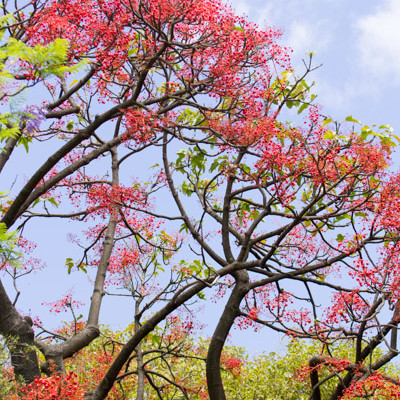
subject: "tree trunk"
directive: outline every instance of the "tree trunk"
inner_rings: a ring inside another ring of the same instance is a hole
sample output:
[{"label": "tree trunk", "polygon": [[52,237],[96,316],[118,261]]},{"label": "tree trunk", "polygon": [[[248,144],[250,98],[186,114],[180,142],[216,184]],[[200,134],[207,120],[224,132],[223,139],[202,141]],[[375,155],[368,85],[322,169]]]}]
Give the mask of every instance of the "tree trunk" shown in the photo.
[{"label": "tree trunk", "polygon": [[[145,375],[143,354],[142,347],[140,342],[136,347],[137,375],[137,391],[136,400],[144,400],[145,382]],[[139,313],[140,315],[140,305],[144,297],[140,297],[135,304],[135,333],[137,333],[141,327],[140,318]],[[144,284],[145,276],[142,276],[142,284]]]},{"label": "tree trunk", "polygon": [[16,310],[8,296],[1,281],[0,282],[0,334],[6,338],[6,342],[11,354],[11,361],[16,377],[22,379],[26,383],[32,382],[36,377],[40,376],[40,370],[36,352],[34,345],[34,333],[32,327],[32,320],[28,317],[23,318]]},{"label": "tree trunk", "polygon": [[240,303],[249,290],[247,285],[249,281],[248,273],[245,271],[240,271],[235,274],[236,284],[231,294],[221,317],[212,337],[209,347],[207,356],[206,371],[207,383],[210,400],[226,400],[221,374],[221,368],[220,364],[222,351],[227,337],[232,326],[236,318],[239,314]]}]

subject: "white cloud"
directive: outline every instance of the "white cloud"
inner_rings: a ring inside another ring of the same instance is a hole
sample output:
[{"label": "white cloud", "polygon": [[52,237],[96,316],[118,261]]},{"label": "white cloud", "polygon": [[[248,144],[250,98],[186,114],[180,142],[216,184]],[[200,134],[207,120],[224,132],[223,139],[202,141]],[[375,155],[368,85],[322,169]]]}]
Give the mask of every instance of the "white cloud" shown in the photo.
[{"label": "white cloud", "polygon": [[362,17],[357,21],[356,26],[359,34],[358,45],[362,65],[376,76],[385,79],[392,78],[396,83],[400,83],[400,2],[397,0],[387,0],[385,4],[378,9],[376,13]]},{"label": "white cloud", "polygon": [[313,51],[317,52],[325,50],[329,44],[332,36],[331,31],[327,28],[326,23],[320,21],[317,23],[310,21],[299,20],[291,23],[284,40],[294,51],[296,55],[303,57],[306,52]]},{"label": "white cloud", "polygon": [[355,99],[369,96],[378,95],[377,88],[371,87],[361,80],[356,78],[340,83],[332,82],[328,79],[324,79],[323,74],[318,80],[316,91],[318,94],[317,103],[321,101],[325,110],[329,110],[328,113],[333,113],[333,118],[343,119],[350,113],[356,112],[355,111],[354,103],[359,103]]},{"label": "white cloud", "polygon": [[307,51],[311,51],[311,47],[314,45],[313,40],[313,35],[312,31],[307,23],[297,21],[292,23],[286,39],[286,42],[298,53],[303,53]]},{"label": "white cloud", "polygon": [[256,0],[231,0],[230,3],[238,15],[244,14],[248,16],[250,20],[256,23],[261,27],[263,27],[267,24],[271,25],[270,17],[272,13],[272,4],[263,4],[263,2],[259,2]]},{"label": "white cloud", "polygon": [[248,15],[249,19],[255,22],[262,28],[266,25],[273,26],[283,30],[284,35],[281,42],[294,50],[294,55],[300,59],[304,57],[306,52],[310,51],[314,51],[318,52],[326,49],[332,37],[333,27],[326,19],[319,14],[317,4],[320,4],[320,0],[287,0],[283,2],[280,0],[270,0],[267,2],[264,0],[231,0],[231,4],[238,14],[244,14]]},{"label": "white cloud", "polygon": [[245,0],[235,0],[230,3],[238,14],[244,14],[249,15],[251,10],[251,3]]}]

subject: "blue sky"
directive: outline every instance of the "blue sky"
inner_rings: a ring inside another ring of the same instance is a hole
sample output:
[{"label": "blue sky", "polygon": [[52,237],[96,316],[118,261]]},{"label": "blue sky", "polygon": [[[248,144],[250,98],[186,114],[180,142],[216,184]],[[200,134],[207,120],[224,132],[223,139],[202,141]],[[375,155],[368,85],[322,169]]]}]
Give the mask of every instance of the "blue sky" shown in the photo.
[{"label": "blue sky", "polygon": [[284,32],[281,42],[293,49],[292,64],[301,73],[301,61],[309,50],[316,52],[315,65],[322,64],[321,68],[312,74],[309,79],[316,81],[315,92],[318,96],[317,102],[323,106],[324,113],[340,121],[348,115],[352,115],[366,124],[391,124],[399,134],[400,128],[400,116],[397,93],[400,87],[400,2],[396,0],[373,1],[369,0],[267,0],[232,0],[231,4],[238,13],[245,14],[262,27],[266,24],[281,28]]}]

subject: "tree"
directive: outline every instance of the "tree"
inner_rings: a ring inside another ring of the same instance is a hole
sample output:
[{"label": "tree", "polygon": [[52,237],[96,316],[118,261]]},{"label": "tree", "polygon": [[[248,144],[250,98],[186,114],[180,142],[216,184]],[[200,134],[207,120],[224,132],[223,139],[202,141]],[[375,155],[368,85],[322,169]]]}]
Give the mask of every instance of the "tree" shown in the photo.
[{"label": "tree", "polygon": [[[131,361],[128,367],[118,379],[118,384],[114,386],[108,397],[112,399],[134,398],[141,386],[146,399],[184,399],[200,400],[208,398],[205,379],[205,365],[209,340],[205,340],[188,331],[178,318],[170,318],[164,330],[160,328],[142,342],[144,369],[143,386],[140,382],[139,363]],[[308,400],[311,392],[308,361],[317,355],[330,357],[334,356],[344,360],[351,360],[355,355],[355,348],[351,342],[336,343],[329,347],[316,341],[310,342],[294,339],[288,343],[282,353],[264,353],[250,358],[245,349],[229,345],[224,348],[221,367],[227,397],[244,400],[257,399]],[[38,379],[27,389],[22,387],[22,399],[48,398],[57,393],[60,399],[69,398],[81,398],[83,392],[93,388],[97,385],[108,364],[115,356],[134,328],[130,325],[124,331],[114,332],[103,326],[101,336],[72,358],[66,361],[69,372],[62,380],[58,375]],[[10,372],[6,367],[0,375],[2,382],[2,396],[13,400],[18,388],[10,386]],[[338,370],[334,381],[328,380],[322,387],[322,398],[328,398],[338,381],[344,377],[345,371]],[[386,377],[394,380],[398,373],[398,366],[384,366],[382,372]],[[329,365],[323,366],[319,365],[319,372],[321,379],[328,378],[332,370]],[[368,362],[373,363],[384,354],[378,349],[374,358]],[[65,336],[72,327],[71,325],[63,328],[59,333]],[[378,395],[389,398],[394,394],[381,391]],[[89,372],[92,379],[86,379]]]},{"label": "tree", "polygon": [[[338,358],[315,357],[311,361],[312,399],[321,398],[320,387],[327,381],[315,373],[322,364],[348,371],[331,392],[331,400],[357,391],[397,354],[396,336],[398,321],[397,300],[398,177],[386,173],[394,138],[388,126],[370,128],[349,116],[343,125],[322,116],[305,78],[313,70],[311,57],[300,77],[290,68],[289,51],[276,43],[279,32],[270,28],[262,30],[238,16],[220,1],[143,0],[127,1],[86,0],[62,2],[34,2],[14,8],[5,2],[3,10],[9,20],[4,27],[4,66],[9,82],[3,82],[3,103],[8,104],[28,87],[46,89],[41,104],[5,116],[1,164],[5,169],[18,143],[29,149],[46,144],[44,162],[3,206],[1,223],[10,232],[49,217],[79,221],[82,233],[76,240],[83,249],[81,259],[67,258],[67,273],[93,274],[93,291],[85,324],[74,314],[74,325],[66,335],[53,332],[40,324],[40,333],[35,339],[31,319],[20,314],[4,288],[0,285],[0,333],[8,340],[14,372],[27,383],[41,384],[40,370],[59,380],[67,373],[65,361],[87,346],[100,334],[99,319],[103,296],[117,286],[134,299],[133,331],[103,373],[100,383],[85,395],[91,399],[105,399],[135,356],[139,382],[144,382],[143,345],[162,326],[180,306],[189,307],[194,298],[204,299],[216,288],[227,293],[228,301],[210,343],[206,363],[209,398],[223,400],[225,395],[221,374],[221,362],[225,340],[234,323],[244,326],[261,324],[279,332],[320,341],[327,346],[340,340],[356,340],[355,362],[349,364]],[[152,174],[137,167],[130,182],[124,177],[146,157],[156,160]],[[304,120],[299,126],[282,121],[285,109],[297,110]],[[316,302],[319,288],[332,295],[334,306]],[[56,306],[74,311],[76,304],[69,293]],[[380,344],[389,348],[375,363],[366,365]],[[16,280],[16,266],[7,262],[11,278]],[[137,399],[144,398],[144,385],[137,388]],[[35,348],[45,359],[40,368]],[[20,237],[18,246],[23,250],[27,243]],[[380,259],[369,255],[380,250]],[[28,264],[19,256],[19,266]],[[350,277],[342,282],[337,274]],[[17,81],[23,85],[12,90]],[[43,340],[50,334],[54,341]]]}]

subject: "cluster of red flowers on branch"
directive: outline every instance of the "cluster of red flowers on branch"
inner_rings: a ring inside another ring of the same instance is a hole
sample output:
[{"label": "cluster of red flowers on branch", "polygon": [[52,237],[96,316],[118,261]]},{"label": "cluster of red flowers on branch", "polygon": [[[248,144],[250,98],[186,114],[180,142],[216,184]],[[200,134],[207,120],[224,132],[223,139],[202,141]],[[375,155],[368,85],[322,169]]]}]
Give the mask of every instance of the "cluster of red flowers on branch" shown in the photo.
[{"label": "cluster of red flowers on branch", "polygon": [[76,373],[70,372],[63,376],[56,374],[49,377],[43,377],[37,378],[29,385],[20,388],[20,396],[16,395],[11,395],[10,400],[78,400],[82,399],[85,392],[83,388],[79,384]]}]

